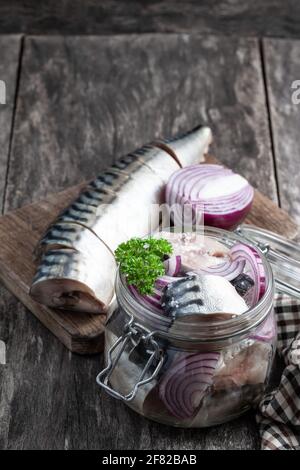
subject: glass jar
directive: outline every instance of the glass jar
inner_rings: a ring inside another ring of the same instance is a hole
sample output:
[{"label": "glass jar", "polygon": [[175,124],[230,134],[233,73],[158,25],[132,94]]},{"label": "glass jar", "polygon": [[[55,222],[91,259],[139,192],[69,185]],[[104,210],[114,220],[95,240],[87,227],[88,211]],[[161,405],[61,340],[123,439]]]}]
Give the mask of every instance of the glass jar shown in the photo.
[{"label": "glass jar", "polygon": [[257,247],[264,267],[266,279],[266,287],[264,295],[255,306],[239,316],[221,316],[199,315],[198,322],[188,323],[178,320],[175,326],[170,318],[155,313],[145,306],[139,304],[131,294],[122,275],[118,272],[116,279],[116,306],[108,317],[105,334],[105,368],[97,377],[98,384],[114,397],[123,401],[140,414],[150,419],[166,424],[183,427],[205,427],[223,423],[238,416],[258,403],[266,391],[276,348],[276,324],[273,307],[275,287],[272,267],[267,258],[270,248],[260,234],[257,240],[251,230],[249,235],[248,228],[240,228],[234,233],[214,228],[205,227],[205,236],[220,242],[230,248],[237,243],[245,243]]}]

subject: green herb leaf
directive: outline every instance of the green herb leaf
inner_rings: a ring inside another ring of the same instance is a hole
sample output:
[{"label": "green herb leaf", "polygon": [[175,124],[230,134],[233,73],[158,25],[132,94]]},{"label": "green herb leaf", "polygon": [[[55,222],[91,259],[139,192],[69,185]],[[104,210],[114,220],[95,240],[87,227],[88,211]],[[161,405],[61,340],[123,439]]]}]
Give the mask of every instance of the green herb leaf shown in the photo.
[{"label": "green herb leaf", "polygon": [[126,275],[128,284],[136,286],[141,294],[150,294],[153,292],[154,284],[158,277],[164,275],[165,271],[163,263],[164,256],[171,254],[173,250],[171,244],[163,238],[157,239],[151,237],[146,239],[133,238],[126,242],[119,245],[115,252],[116,259],[120,264],[121,272]]}]

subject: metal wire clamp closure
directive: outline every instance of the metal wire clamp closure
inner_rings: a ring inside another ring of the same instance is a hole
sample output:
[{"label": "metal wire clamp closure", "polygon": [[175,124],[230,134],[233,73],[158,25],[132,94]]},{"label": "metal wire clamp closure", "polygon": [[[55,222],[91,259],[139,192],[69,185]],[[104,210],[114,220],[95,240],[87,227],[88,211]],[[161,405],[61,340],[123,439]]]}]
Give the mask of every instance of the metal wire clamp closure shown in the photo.
[{"label": "metal wire clamp closure", "polygon": [[[153,337],[154,332],[150,332],[138,323],[135,323],[133,317],[131,316],[129,321],[124,328],[124,334],[118,338],[118,339],[107,352],[107,365],[97,376],[96,381],[99,386],[106,390],[106,392],[115,398],[123,401],[128,402],[134,399],[139,388],[140,387],[152,381],[158,374],[164,362],[164,355],[158,344]],[[124,395],[112,388],[109,384],[109,379],[117,364],[126,347],[131,342],[134,346],[133,350],[141,341],[147,346],[147,352],[150,356],[145,365],[136,383],[130,393]],[[159,361],[150,377],[144,378],[152,365],[157,360]],[[113,352],[117,350],[118,349],[116,356],[113,359]]]}]

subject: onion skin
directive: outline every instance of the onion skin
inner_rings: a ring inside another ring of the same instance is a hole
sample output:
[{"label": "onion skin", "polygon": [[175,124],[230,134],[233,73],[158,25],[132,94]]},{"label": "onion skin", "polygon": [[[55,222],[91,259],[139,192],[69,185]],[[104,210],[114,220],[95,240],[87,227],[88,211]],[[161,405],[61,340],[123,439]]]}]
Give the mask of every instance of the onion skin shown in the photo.
[{"label": "onion skin", "polygon": [[235,212],[232,214],[227,214],[223,215],[219,214],[217,215],[213,214],[209,214],[204,211],[204,224],[208,226],[212,226],[218,228],[230,231],[234,230],[246,217],[250,211],[252,206],[252,201],[241,210]]}]

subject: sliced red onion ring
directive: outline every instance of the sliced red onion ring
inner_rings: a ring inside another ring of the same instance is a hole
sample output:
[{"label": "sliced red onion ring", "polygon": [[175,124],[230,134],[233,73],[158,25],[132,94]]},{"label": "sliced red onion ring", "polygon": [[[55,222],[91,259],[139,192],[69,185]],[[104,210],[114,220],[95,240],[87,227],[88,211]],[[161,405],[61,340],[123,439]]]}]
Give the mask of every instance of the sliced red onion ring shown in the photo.
[{"label": "sliced red onion ring", "polygon": [[166,275],[171,276],[177,276],[181,269],[181,256],[179,255],[175,255],[166,260],[164,264],[165,265]]},{"label": "sliced red onion ring", "polygon": [[178,360],[174,361],[163,376],[159,384],[159,395],[166,407],[173,415],[179,419],[184,419],[193,416],[197,411],[199,407],[207,389],[212,385],[214,373],[221,354],[214,352],[210,353],[201,353],[181,355]]},{"label": "sliced red onion ring", "polygon": [[140,304],[154,312],[160,314],[164,314],[163,308],[161,306],[161,294],[160,292],[159,294],[157,290],[153,295],[144,295],[140,294],[136,287],[132,285],[129,285],[128,287],[130,291],[133,296]]},{"label": "sliced red onion ring", "polygon": [[208,274],[221,276],[230,281],[234,279],[243,272],[246,262],[245,260],[234,261],[228,260],[223,263],[211,266],[196,269],[187,274],[197,273],[195,274]]},{"label": "sliced red onion ring", "polygon": [[259,300],[265,292],[266,288],[266,282],[265,273],[261,257],[255,248],[241,243],[239,243],[230,249],[230,255],[233,261],[246,261],[245,272],[247,274],[252,278],[254,282],[254,286],[249,290],[244,298],[249,307],[253,307]]},{"label": "sliced red onion ring", "polygon": [[182,278],[180,277],[174,277],[167,275],[162,275],[164,276],[160,276],[156,281],[155,284],[158,289],[161,289],[166,286],[170,283],[178,280]]},{"label": "sliced red onion ring", "polygon": [[[174,173],[169,180],[166,187],[166,203],[171,207],[177,204],[182,208],[187,204],[192,205],[192,211],[204,211],[204,224],[227,229],[231,229],[237,226],[247,215],[251,207],[254,195],[254,191],[245,178],[219,165],[201,164],[180,169]],[[175,210],[173,214],[174,223],[181,225],[182,221],[182,210]],[[194,215],[193,223],[197,220]]]},{"label": "sliced red onion ring", "polygon": [[[165,315],[164,311],[161,305],[162,291],[164,287],[170,283],[180,279],[179,277],[173,277],[169,275],[165,275],[160,277],[156,280],[152,295],[144,295],[139,292],[137,288],[133,285],[129,285],[128,287],[130,291],[133,296],[140,304],[154,312],[160,314]],[[177,259],[176,266],[178,267],[179,262]]]}]

